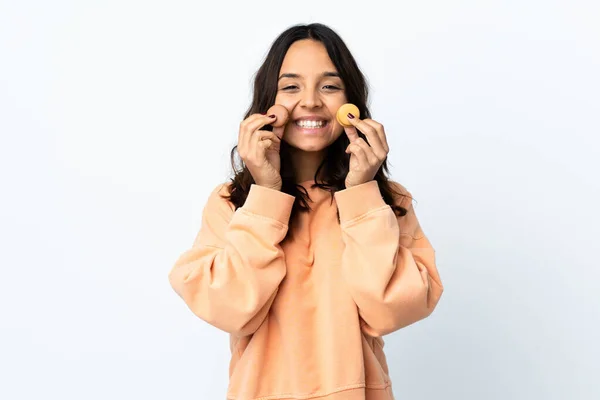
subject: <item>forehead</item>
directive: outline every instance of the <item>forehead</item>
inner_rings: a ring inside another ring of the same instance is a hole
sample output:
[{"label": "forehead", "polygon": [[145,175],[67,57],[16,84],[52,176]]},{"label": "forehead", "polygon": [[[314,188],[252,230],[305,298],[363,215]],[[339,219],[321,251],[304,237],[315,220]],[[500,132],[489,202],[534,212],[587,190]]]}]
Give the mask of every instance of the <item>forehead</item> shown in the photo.
[{"label": "forehead", "polygon": [[327,52],[326,48],[321,42],[309,39],[305,39],[294,42],[288,50],[284,58],[281,68],[281,73],[296,73],[304,76],[319,75],[325,71],[329,71],[333,72],[337,71]]}]

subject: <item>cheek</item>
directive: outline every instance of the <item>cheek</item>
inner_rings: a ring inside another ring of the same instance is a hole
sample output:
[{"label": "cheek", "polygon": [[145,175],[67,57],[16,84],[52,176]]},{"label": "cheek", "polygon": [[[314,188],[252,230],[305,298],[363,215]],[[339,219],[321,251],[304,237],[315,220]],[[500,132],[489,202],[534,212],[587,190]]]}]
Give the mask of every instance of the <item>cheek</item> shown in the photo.
[{"label": "cheek", "polygon": [[332,101],[326,105],[331,116],[335,119],[337,112],[342,105],[346,104],[345,97],[343,98],[336,98],[335,101]]},{"label": "cheek", "polygon": [[338,121],[336,121],[333,126],[332,129],[332,134],[335,139],[337,139],[340,135],[345,134],[343,127],[336,122]]},{"label": "cheek", "polygon": [[281,105],[285,107],[290,111],[294,108],[298,101],[294,99],[289,96],[285,96],[277,94],[275,100],[275,104],[277,104]]}]

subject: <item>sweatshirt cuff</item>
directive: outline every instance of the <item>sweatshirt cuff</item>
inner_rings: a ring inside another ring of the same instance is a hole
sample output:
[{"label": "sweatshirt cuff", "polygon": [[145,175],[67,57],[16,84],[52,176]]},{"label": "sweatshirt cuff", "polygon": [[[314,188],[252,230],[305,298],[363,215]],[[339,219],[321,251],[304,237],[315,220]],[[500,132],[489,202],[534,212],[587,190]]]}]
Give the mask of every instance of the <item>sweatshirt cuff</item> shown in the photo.
[{"label": "sweatshirt cuff", "polygon": [[288,225],[293,205],[295,201],[295,197],[283,192],[258,185],[252,184],[246,200],[243,207],[244,210],[254,214],[273,219],[285,225]]},{"label": "sweatshirt cuff", "polygon": [[335,192],[334,196],[338,207],[341,222],[345,222],[358,217],[370,211],[387,205],[383,199],[377,181],[373,180],[368,182],[339,191]]}]

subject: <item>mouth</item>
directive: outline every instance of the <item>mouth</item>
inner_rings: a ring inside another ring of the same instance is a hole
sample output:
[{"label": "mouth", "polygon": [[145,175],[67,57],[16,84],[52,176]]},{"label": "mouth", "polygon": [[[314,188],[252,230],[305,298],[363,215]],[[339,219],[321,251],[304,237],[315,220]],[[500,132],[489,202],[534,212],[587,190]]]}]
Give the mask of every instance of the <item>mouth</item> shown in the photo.
[{"label": "mouth", "polygon": [[308,131],[317,131],[326,127],[330,124],[328,120],[296,120],[295,122],[295,126]]}]

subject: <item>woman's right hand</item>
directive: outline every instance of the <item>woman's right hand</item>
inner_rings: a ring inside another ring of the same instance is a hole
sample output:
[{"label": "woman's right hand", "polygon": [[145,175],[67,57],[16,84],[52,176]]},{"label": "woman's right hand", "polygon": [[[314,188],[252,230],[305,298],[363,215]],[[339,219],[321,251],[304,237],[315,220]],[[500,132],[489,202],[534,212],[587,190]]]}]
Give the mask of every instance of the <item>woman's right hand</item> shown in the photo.
[{"label": "woman's right hand", "polygon": [[280,153],[281,138],[273,132],[261,130],[262,127],[274,123],[277,118],[273,115],[253,114],[241,122],[240,126],[237,149],[240,156],[253,177],[256,184],[262,186],[277,190],[281,190],[282,184],[282,179],[280,173],[281,164]]}]

